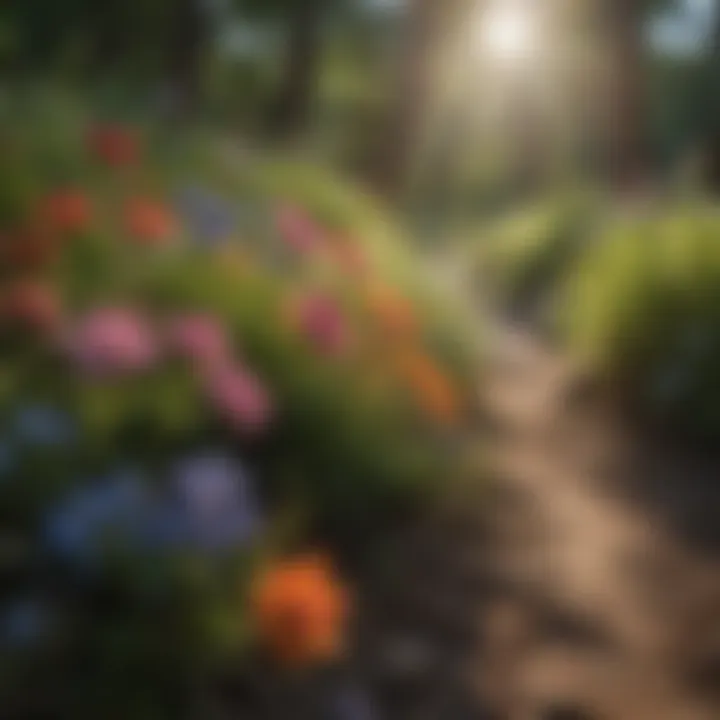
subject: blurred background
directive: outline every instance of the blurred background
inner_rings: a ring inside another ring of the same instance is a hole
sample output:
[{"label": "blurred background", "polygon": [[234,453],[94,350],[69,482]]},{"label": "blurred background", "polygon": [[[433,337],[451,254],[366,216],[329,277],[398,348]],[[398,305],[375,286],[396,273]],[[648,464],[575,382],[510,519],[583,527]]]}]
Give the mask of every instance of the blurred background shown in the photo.
[{"label": "blurred background", "polygon": [[720,4],[715,0],[6,0],[0,8],[0,716],[9,720],[298,718],[335,720],[485,718],[711,720],[720,716],[720,483],[720,212]]}]

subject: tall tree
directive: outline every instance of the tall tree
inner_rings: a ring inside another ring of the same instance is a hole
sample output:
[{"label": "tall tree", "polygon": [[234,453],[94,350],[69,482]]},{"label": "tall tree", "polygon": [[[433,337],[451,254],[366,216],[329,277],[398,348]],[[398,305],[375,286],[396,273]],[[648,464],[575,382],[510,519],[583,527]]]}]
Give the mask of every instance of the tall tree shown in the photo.
[{"label": "tall tree", "polygon": [[177,0],[172,17],[168,51],[168,74],[177,97],[178,109],[184,113],[192,109],[198,101],[201,93],[202,75],[202,61],[208,34],[208,18],[200,0]]},{"label": "tall tree", "polygon": [[299,134],[307,125],[311,114],[318,74],[318,70],[321,52],[321,33],[325,7],[325,0],[305,0],[291,3],[286,15],[286,41],[284,65],[279,88],[270,114],[270,130],[281,136],[293,136]]},{"label": "tall tree", "polygon": [[720,195],[720,100],[715,90],[720,82],[720,2],[716,1],[714,7],[714,15],[712,31],[709,39],[708,56],[705,68],[705,75],[703,85],[704,95],[702,102],[705,120],[703,131],[705,138],[706,152],[707,156],[705,160],[705,180],[709,190],[716,195]]},{"label": "tall tree", "polygon": [[306,127],[311,114],[315,93],[322,50],[322,29],[330,11],[349,2],[349,0],[338,0],[333,3],[329,0],[235,0],[236,5],[242,13],[251,19],[272,23],[280,29],[284,37],[284,52],[277,91],[269,109],[269,130],[276,136],[291,137],[301,133]]},{"label": "tall tree", "polygon": [[646,121],[644,113],[646,88],[644,74],[645,59],[643,39],[643,25],[648,4],[647,0],[601,0],[604,7],[606,36],[608,40],[608,58],[610,66],[609,86],[610,94],[608,108],[610,112],[607,150],[610,176],[615,186],[621,189],[631,188],[643,180],[647,169]]},{"label": "tall tree", "polygon": [[442,12],[447,13],[448,7],[433,0],[409,0],[397,62],[397,84],[394,98],[380,142],[375,182],[379,190],[391,195],[396,195],[402,191],[410,173],[413,153],[419,143],[432,91],[433,66],[436,54]]}]

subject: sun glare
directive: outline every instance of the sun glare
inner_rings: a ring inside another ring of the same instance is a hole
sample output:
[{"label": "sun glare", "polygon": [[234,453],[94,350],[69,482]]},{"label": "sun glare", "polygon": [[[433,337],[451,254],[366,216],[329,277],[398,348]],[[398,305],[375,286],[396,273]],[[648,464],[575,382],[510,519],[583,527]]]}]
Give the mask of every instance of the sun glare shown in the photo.
[{"label": "sun glare", "polygon": [[530,13],[524,4],[505,0],[498,2],[481,16],[480,41],[484,52],[499,60],[506,61],[515,61],[525,58],[531,54],[534,38],[533,28]]}]

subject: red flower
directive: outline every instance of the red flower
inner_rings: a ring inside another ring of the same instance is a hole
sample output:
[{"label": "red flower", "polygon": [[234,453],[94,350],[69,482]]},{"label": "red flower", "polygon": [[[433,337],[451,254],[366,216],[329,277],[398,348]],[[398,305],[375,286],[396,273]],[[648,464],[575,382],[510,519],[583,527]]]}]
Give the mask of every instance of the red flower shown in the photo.
[{"label": "red flower", "polygon": [[134,198],[127,201],[125,208],[125,223],[127,231],[141,244],[154,245],[164,244],[176,230],[177,224],[174,216],[163,204],[140,198]]},{"label": "red flower", "polygon": [[136,134],[122,126],[109,124],[95,127],[90,130],[87,141],[90,151],[98,158],[111,167],[124,167],[137,164],[140,153],[139,143]]},{"label": "red flower", "polygon": [[41,204],[41,219],[48,223],[50,229],[65,234],[73,234],[81,232],[86,229],[91,219],[92,213],[91,203],[84,193],[74,190],[65,190],[55,192],[45,197]]},{"label": "red flower", "polygon": [[61,319],[61,308],[57,296],[51,287],[37,281],[26,280],[13,283],[0,297],[0,316],[2,320],[12,325],[16,325],[42,332],[48,332],[57,328]]}]

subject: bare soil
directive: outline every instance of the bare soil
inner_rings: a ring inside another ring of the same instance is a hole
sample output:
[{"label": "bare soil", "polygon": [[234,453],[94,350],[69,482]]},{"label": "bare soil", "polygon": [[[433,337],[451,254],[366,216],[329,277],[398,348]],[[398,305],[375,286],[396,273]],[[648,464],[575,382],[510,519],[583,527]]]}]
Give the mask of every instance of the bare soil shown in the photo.
[{"label": "bare soil", "polygon": [[370,563],[361,604],[365,611],[358,638],[360,660],[357,672],[370,692],[377,717],[398,720],[463,720],[467,718],[521,720],[717,720],[720,716],[720,466],[718,459],[680,450],[671,443],[643,439],[625,426],[602,399],[577,387],[572,368],[527,331],[504,326],[490,340],[494,352],[482,394],[489,421],[483,439],[488,469],[486,476],[449,492],[447,502],[410,532],[405,531]]}]

